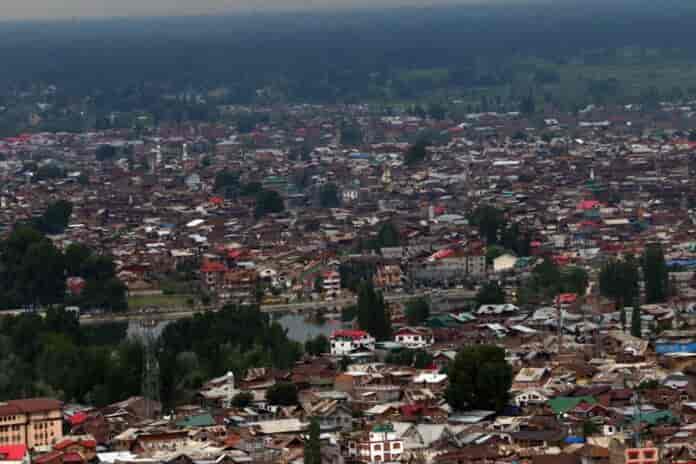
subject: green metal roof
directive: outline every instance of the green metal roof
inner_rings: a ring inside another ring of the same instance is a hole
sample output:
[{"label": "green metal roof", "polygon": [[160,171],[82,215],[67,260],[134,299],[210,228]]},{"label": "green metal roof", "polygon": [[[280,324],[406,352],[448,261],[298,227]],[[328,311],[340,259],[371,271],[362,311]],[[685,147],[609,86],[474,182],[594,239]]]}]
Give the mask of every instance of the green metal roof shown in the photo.
[{"label": "green metal roof", "polygon": [[652,426],[663,423],[674,423],[678,422],[677,418],[673,415],[671,411],[667,410],[660,410],[662,411],[657,411],[645,413],[640,413],[640,422],[645,423]]},{"label": "green metal roof", "polygon": [[392,424],[390,423],[386,423],[382,424],[378,424],[373,427],[372,431],[376,433],[383,433],[394,432],[394,428]]},{"label": "green metal roof", "polygon": [[549,405],[555,414],[561,414],[565,413],[570,410],[574,409],[577,405],[583,402],[591,404],[596,404],[596,400],[590,396],[581,396],[579,397],[559,397],[549,400]]},{"label": "green metal roof", "polygon": [[212,415],[208,413],[191,416],[186,417],[176,422],[176,426],[182,428],[210,427],[216,425],[216,423]]}]

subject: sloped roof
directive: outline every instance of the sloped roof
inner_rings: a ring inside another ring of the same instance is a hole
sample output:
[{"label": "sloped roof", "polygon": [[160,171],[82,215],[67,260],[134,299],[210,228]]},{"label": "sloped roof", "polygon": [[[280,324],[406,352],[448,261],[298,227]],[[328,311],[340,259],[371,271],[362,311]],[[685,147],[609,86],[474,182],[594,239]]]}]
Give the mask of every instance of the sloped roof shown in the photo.
[{"label": "sloped roof", "polygon": [[590,396],[582,396],[578,397],[559,397],[549,400],[549,405],[555,414],[561,414],[573,409],[577,407],[578,404],[585,402],[591,404],[595,404],[596,400]]}]

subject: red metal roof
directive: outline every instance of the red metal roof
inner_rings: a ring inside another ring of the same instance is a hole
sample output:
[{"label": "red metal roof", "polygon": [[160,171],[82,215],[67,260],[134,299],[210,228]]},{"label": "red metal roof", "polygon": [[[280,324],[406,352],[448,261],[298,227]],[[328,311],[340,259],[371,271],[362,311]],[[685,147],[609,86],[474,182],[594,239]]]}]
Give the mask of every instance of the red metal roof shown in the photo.
[{"label": "red metal roof", "polygon": [[68,420],[72,426],[75,426],[80,425],[86,421],[88,416],[85,412],[78,412],[70,416]]},{"label": "red metal roof", "polygon": [[338,330],[333,333],[332,338],[347,338],[358,339],[363,338],[369,336],[368,332],[361,330]]},{"label": "red metal roof", "polygon": [[53,448],[57,450],[62,450],[76,444],[82,446],[86,448],[96,448],[97,444],[95,440],[79,440],[67,439],[53,445]]},{"label": "red metal roof", "polygon": [[225,272],[227,269],[225,265],[221,263],[213,262],[205,262],[201,267],[201,272],[205,273],[216,272]]},{"label": "red metal roof", "polygon": [[599,202],[595,200],[582,200],[578,205],[578,209],[583,210],[588,210],[592,209],[597,208],[600,206],[600,202]]},{"label": "red metal roof", "polygon": [[26,445],[0,445],[0,460],[15,461],[20,461],[24,458],[27,453],[27,449]]}]

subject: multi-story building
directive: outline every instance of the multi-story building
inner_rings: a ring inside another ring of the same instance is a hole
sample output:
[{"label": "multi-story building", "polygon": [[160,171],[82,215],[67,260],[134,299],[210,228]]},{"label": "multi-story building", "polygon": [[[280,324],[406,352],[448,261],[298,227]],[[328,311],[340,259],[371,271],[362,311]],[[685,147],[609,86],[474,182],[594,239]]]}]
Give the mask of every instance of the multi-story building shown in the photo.
[{"label": "multi-story building", "polygon": [[335,356],[340,356],[347,355],[359,350],[364,350],[373,351],[375,348],[375,339],[365,331],[359,330],[338,330],[333,333],[330,340],[331,348],[331,354]]},{"label": "multi-story building", "polygon": [[330,296],[334,296],[339,293],[340,289],[341,282],[340,275],[337,271],[328,271],[322,274],[322,288],[323,292]]},{"label": "multi-story building", "polygon": [[394,335],[395,342],[399,343],[409,348],[424,348],[434,344],[434,337],[431,329],[423,327],[405,327],[398,330]]},{"label": "multi-story building", "polygon": [[62,403],[56,400],[41,398],[13,400],[5,402],[0,402],[0,445],[24,445],[31,449],[48,446],[54,443],[62,438]]},{"label": "multi-story building", "polygon": [[376,271],[373,277],[373,283],[376,288],[387,290],[394,290],[402,287],[402,279],[403,277],[401,267],[397,265],[383,265],[377,267]]},{"label": "multi-story building", "polygon": [[398,438],[391,423],[376,424],[370,432],[365,435],[359,440],[349,442],[348,452],[349,456],[354,457],[363,462],[370,463],[385,463],[398,462],[402,456],[404,448],[403,440]]}]

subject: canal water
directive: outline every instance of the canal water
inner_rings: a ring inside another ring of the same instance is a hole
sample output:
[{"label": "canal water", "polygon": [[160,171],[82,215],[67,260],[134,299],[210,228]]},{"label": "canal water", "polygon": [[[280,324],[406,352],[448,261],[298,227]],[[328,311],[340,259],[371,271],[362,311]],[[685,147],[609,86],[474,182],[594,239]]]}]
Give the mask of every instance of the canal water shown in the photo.
[{"label": "canal water", "polygon": [[[291,314],[286,314],[279,317],[272,316],[272,320],[278,322],[287,332],[289,338],[294,341],[302,343],[319,335],[322,334],[328,337],[336,330],[344,328],[349,328],[349,326],[336,319],[327,319],[318,321],[309,319],[305,315]],[[157,338],[171,321],[161,321],[153,327],[145,327],[138,321],[129,321],[127,332],[127,337],[132,338],[141,338],[147,335]]]},{"label": "canal water", "polygon": [[322,334],[328,337],[335,331],[347,327],[340,319],[327,319],[323,321],[318,321],[308,320],[305,315],[291,314],[287,314],[275,319],[281,326],[287,330],[288,338],[294,341],[303,343],[308,340]]}]

